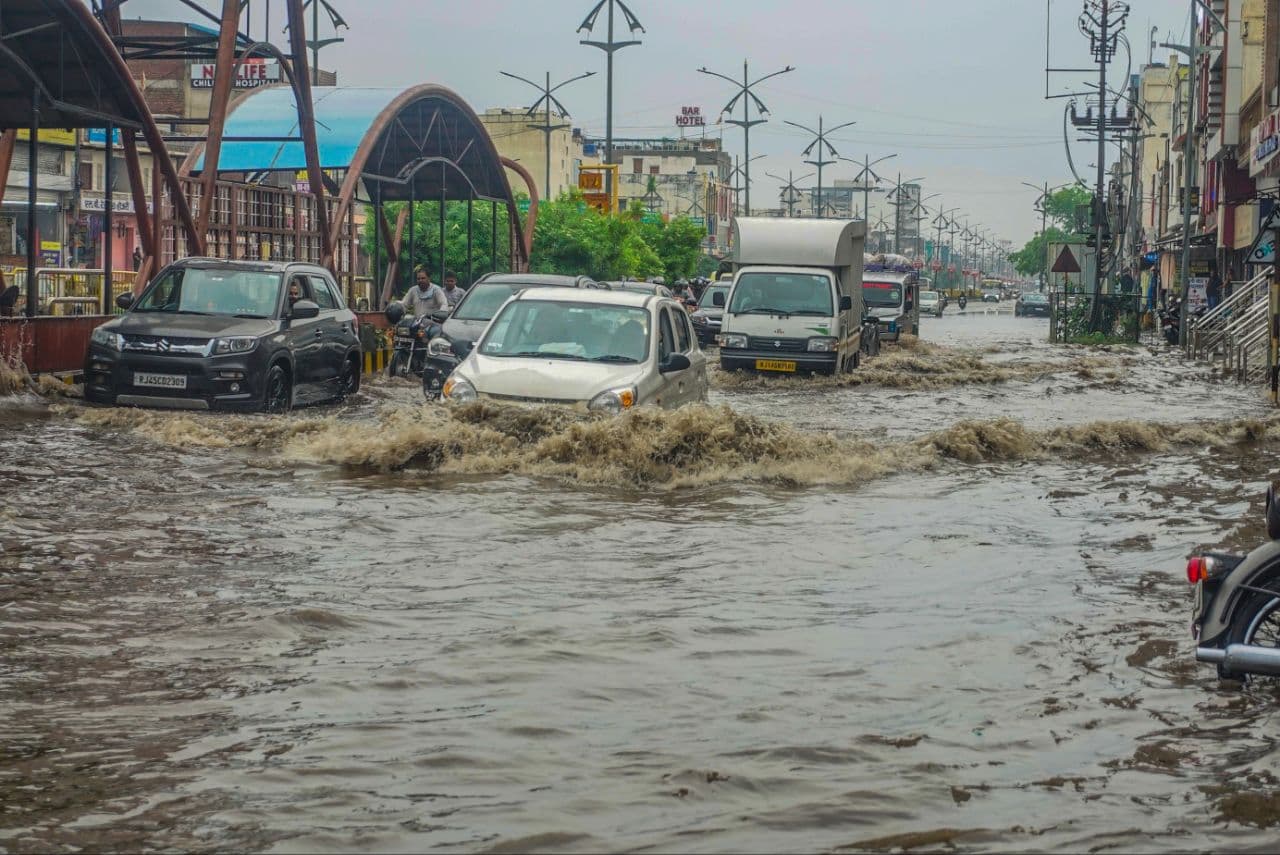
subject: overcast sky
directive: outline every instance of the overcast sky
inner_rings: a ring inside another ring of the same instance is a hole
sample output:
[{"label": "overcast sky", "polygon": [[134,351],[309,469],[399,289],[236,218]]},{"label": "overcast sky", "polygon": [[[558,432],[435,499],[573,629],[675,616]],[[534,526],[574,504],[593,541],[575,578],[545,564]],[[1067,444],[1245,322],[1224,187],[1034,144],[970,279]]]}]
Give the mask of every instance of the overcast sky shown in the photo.
[{"label": "overcast sky", "polygon": [[[820,113],[827,125],[857,121],[831,139],[842,157],[899,155],[881,166],[886,177],[923,178],[924,195],[943,194],[926,204],[961,208],[971,221],[1021,245],[1039,226],[1031,210],[1036,194],[1020,182],[1062,184],[1071,179],[1062,141],[1062,101],[1045,101],[1045,0],[700,0],[626,0],[646,28],[641,45],[617,53],[615,83],[615,137],[679,135],[673,119],[682,106],[700,106],[711,123],[734,92],[730,84],[696,72],[700,66],[738,77],[747,58],[753,78],[792,64],[797,70],[763,84],[757,91],[771,111],[769,123],[752,130],[752,154],[768,155],[753,164],[752,206],[777,205],[780,184],[763,173],[811,172],[800,153],[810,139],[783,119],[815,127]],[[394,86],[433,81],[454,88],[477,109],[531,104],[535,92],[498,74],[499,69],[538,79],[549,69],[555,81],[593,69],[599,73],[560,92],[575,125],[603,136],[605,120],[604,54],[580,44],[575,29],[596,2],[587,0],[330,0],[351,26],[339,32],[346,42],[322,51],[321,67],[338,70],[340,84]],[[1150,28],[1159,27],[1157,41],[1186,42],[1188,0],[1132,0],[1127,32],[1133,44],[1134,71],[1147,60]],[[1051,59],[1055,66],[1085,67],[1089,61],[1087,40],[1075,29],[1080,0],[1053,0]],[[122,8],[126,17],[189,17],[177,0],[131,0]],[[707,134],[723,134],[729,153],[741,154],[743,133],[735,127],[708,125]],[[1074,146],[1076,169],[1092,182],[1093,149]],[[283,46],[284,3],[273,0],[272,39]],[[824,170],[824,182],[855,176],[858,168],[844,162]],[[1055,92],[1086,79],[1084,75],[1058,75],[1051,84]],[[261,0],[253,0],[255,38],[261,38]],[[1112,71],[1120,79],[1128,65],[1122,52]]]}]

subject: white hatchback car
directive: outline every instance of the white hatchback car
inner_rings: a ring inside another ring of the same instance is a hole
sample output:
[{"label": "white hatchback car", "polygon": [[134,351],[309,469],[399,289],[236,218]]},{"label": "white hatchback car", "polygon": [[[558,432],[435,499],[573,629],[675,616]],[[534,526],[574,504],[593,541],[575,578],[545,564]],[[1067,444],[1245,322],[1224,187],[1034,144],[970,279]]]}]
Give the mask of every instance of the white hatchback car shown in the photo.
[{"label": "white hatchback car", "polygon": [[443,399],[460,404],[478,399],[560,404],[611,414],[650,404],[670,409],[708,399],[707,363],[685,309],[674,300],[640,293],[540,287],[512,296],[496,314],[477,345],[443,385]]}]

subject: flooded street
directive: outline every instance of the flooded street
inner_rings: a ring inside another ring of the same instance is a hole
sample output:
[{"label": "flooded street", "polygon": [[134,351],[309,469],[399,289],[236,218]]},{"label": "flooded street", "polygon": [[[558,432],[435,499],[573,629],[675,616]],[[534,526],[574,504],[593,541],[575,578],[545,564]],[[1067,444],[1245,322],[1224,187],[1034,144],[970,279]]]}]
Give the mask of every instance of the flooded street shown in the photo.
[{"label": "flooded street", "polygon": [[1266,681],[1235,690],[1192,661],[1185,555],[1200,544],[1247,550],[1262,539],[1262,492],[1280,465],[1280,424],[1258,391],[1220,381],[1170,351],[1050,347],[1045,320],[952,313],[925,321],[921,345],[887,353],[844,381],[714,374],[711,408],[590,421],[554,411],[424,407],[415,384],[373,380],[353,403],[267,418],[98,409],[23,393],[0,398],[0,643],[1,647],[0,850],[43,851],[154,849],[312,851],[811,851],[815,850],[1060,851],[1273,850],[1280,818],[1280,760],[1273,740],[1280,697]]}]

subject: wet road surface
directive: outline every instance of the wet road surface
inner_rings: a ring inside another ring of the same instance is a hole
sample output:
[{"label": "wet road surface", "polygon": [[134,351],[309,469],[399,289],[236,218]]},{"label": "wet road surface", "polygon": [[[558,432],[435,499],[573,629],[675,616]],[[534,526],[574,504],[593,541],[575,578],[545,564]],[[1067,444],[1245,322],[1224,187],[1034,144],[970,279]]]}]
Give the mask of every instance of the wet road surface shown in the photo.
[{"label": "wet road surface", "polygon": [[424,408],[413,384],[375,381],[351,404],[268,418],[99,410],[23,392],[0,399],[0,669],[0,849],[34,851],[157,849],[311,851],[743,850],[1134,851],[1273,849],[1280,810],[1274,686],[1228,687],[1192,662],[1184,556],[1200,543],[1243,549],[1261,540],[1261,495],[1280,458],[1280,425],[1255,391],[1237,388],[1164,351],[1049,347],[1042,320],[954,313],[924,322],[922,346],[887,354],[852,382],[715,375],[711,408],[588,422],[552,411]]}]

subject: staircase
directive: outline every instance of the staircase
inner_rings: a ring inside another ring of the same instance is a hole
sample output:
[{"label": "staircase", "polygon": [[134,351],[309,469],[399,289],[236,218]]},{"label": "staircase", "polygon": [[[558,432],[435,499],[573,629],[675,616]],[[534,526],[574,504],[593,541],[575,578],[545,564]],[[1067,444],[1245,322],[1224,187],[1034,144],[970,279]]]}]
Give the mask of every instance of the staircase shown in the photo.
[{"label": "staircase", "polygon": [[1248,282],[1235,287],[1231,296],[1192,323],[1188,337],[1188,349],[1193,357],[1220,364],[1224,374],[1231,373],[1243,382],[1265,377],[1269,342],[1267,327],[1269,284],[1273,269],[1268,267]]}]

